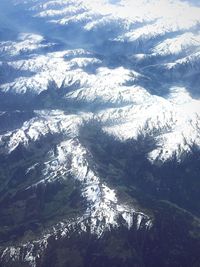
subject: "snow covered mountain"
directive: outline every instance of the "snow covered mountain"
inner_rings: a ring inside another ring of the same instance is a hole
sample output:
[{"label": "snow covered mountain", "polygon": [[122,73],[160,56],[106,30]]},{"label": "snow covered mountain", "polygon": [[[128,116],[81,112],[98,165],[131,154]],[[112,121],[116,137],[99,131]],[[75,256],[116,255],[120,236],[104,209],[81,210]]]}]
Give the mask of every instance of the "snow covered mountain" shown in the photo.
[{"label": "snow covered mountain", "polygon": [[[199,181],[195,179],[199,172],[200,124],[200,91],[199,87],[200,61],[200,8],[186,1],[174,0],[126,0],[116,1],[100,0],[96,1],[82,0],[13,0],[1,2],[0,7],[1,22],[0,31],[0,181],[0,215],[3,219],[1,225],[2,231],[1,256],[2,266],[20,266],[49,266],[40,264],[49,245],[49,239],[53,237],[57,240],[70,236],[72,232],[88,232],[100,238],[108,231],[124,226],[135,231],[148,231],[156,225],[154,210],[138,197],[136,192],[130,194],[129,190],[142,190],[156,198],[169,201],[192,214],[192,218],[198,225],[196,217],[200,216],[199,206],[192,207],[199,190]],[[181,167],[178,176],[185,177],[188,172],[197,184],[196,190],[192,185],[183,190],[181,185],[177,190],[177,198],[173,188],[173,182],[166,180],[180,168],[172,168],[171,163]],[[172,169],[165,180],[160,179],[165,168]],[[133,177],[132,181],[119,186],[119,182],[129,176]],[[71,200],[72,196],[75,200],[68,206],[63,199]],[[197,160],[187,167],[193,157]],[[139,179],[144,179],[144,184],[140,184]],[[180,201],[186,197],[185,203]]]}]

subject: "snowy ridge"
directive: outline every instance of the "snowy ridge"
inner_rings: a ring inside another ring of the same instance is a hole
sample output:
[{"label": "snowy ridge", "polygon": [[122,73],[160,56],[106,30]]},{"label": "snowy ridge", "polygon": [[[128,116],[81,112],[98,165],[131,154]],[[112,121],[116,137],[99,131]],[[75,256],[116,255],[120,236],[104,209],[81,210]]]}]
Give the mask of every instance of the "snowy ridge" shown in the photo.
[{"label": "snowy ridge", "polygon": [[[171,88],[171,92],[166,99],[155,96],[150,96],[142,99],[142,102],[138,96],[138,103],[117,109],[112,109],[100,112],[99,116],[105,124],[104,129],[109,133],[123,140],[131,139],[132,138],[137,139],[140,133],[151,134],[156,130],[155,140],[157,141],[158,147],[149,154],[149,159],[153,162],[159,161],[163,162],[170,159],[175,155],[178,161],[183,159],[184,155],[190,153],[193,145],[200,146],[200,134],[199,130],[200,122],[200,101],[192,98],[184,88],[176,87],[178,88]],[[141,94],[141,89],[138,93],[139,97]]]},{"label": "snowy ridge", "polygon": [[[92,157],[81,144],[78,139],[78,127],[75,132],[76,126],[83,124],[80,118],[73,116],[67,116],[54,112],[58,116],[59,114],[59,120],[56,116],[54,123],[52,120],[52,113],[51,116],[51,124],[47,123],[47,116],[42,118],[40,122],[38,119],[34,122],[32,120],[25,123],[22,128],[15,133],[11,134],[7,134],[7,138],[11,137],[9,143],[8,141],[7,153],[10,153],[20,144],[28,146],[30,142],[33,142],[39,139],[44,135],[51,133],[60,133],[64,134],[65,138],[69,139],[68,141],[64,141],[57,146],[55,155],[54,148],[49,153],[49,160],[45,163],[45,167],[43,171],[43,175],[44,179],[31,186],[36,186],[40,183],[45,183],[54,182],[60,178],[65,179],[66,175],[69,173],[82,184],[82,191],[83,197],[87,199],[88,207],[86,214],[86,218],[98,218],[100,221],[106,218],[106,225],[115,225],[118,214],[122,214],[125,219],[127,213],[131,214],[134,213],[134,209],[118,204],[117,198],[114,190],[109,189],[106,185],[102,184],[100,180],[88,165],[87,158]],[[127,222],[128,226],[132,226],[130,217]],[[27,170],[27,173],[36,166],[34,165]],[[57,125],[58,121],[59,123],[62,115],[62,124]],[[30,124],[30,128],[25,128]]]},{"label": "snowy ridge", "polygon": [[[84,113],[75,115],[65,115],[60,111],[48,113],[32,119],[24,124],[22,128],[13,132],[8,132],[0,137],[2,150],[10,153],[20,144],[27,146],[31,141],[35,141],[48,133],[53,134],[64,133],[68,133],[72,136],[77,136],[79,129],[85,120],[95,119],[101,122],[104,130],[109,133],[122,140],[132,139],[137,139],[140,133],[150,134],[156,130],[158,134],[154,137],[158,143],[158,147],[153,150],[149,157],[152,162],[159,161],[166,161],[176,154],[177,160],[182,160],[182,155],[190,153],[193,145],[200,146],[200,135],[199,130],[200,116],[200,101],[192,98],[184,88],[179,87],[171,88],[171,91],[166,99],[157,96],[153,96],[140,87],[121,87],[120,92],[111,87],[107,94],[102,94],[103,90],[95,91],[84,89],[81,93],[77,90],[78,95],[76,99],[81,98],[95,103],[101,99],[101,104],[112,103],[116,105],[125,103],[125,106],[109,108],[95,113]],[[74,93],[71,93],[65,97],[74,97]],[[114,89],[119,95],[113,95]]]},{"label": "snowy ridge", "polygon": [[10,42],[12,41],[2,42],[0,44],[0,51],[1,55],[8,56],[18,56],[22,54],[33,52],[41,48],[45,48],[51,45],[49,44],[42,44],[42,41],[44,41],[44,39],[41,35],[25,33],[21,33],[18,38],[17,42]]},{"label": "snowy ridge", "polygon": [[[166,0],[159,1],[153,0],[146,2],[145,0],[139,1],[124,0],[119,2],[119,4],[110,4],[109,1],[80,1],[50,1],[44,4],[38,4],[33,7],[33,10],[36,10],[38,16],[46,17],[48,18],[54,16],[65,16],[61,19],[55,20],[55,22],[63,24],[64,20],[75,22],[79,21],[79,16],[81,16],[84,23],[84,28],[90,30],[102,26],[102,17],[105,24],[110,23],[110,20],[116,20],[123,19],[131,25],[131,23],[147,21],[152,21],[161,17],[161,22],[153,24],[154,32],[159,32],[160,27],[164,27],[169,31],[175,31],[179,29],[188,29],[195,25],[199,19],[199,9],[177,0],[173,2]],[[127,30],[130,30],[129,24],[127,28]],[[141,28],[141,34],[144,32]],[[110,14],[116,14],[114,16]],[[96,17],[93,15],[99,15]]]},{"label": "snowy ridge", "polygon": [[175,37],[176,38],[171,38],[167,39],[159,44],[156,45],[153,50],[153,53],[160,55],[164,55],[177,54],[181,53],[186,52],[189,50],[191,50],[191,51],[195,48],[199,48],[200,40],[200,35],[198,34],[199,35],[192,33],[188,32],[186,33],[185,33]]},{"label": "snowy ridge", "polygon": [[[118,222],[119,218],[123,219],[124,223],[129,228],[135,225],[136,229],[144,228],[149,229],[152,225],[152,219],[147,215],[140,211],[136,208],[129,204],[123,204],[119,202],[115,191],[102,183],[100,179],[90,168],[87,158],[90,157],[89,152],[80,144],[78,139],[76,138],[60,143],[57,147],[57,154],[53,155],[53,151],[49,153],[51,156],[49,161],[45,163],[46,166],[44,170],[44,180],[42,180],[38,183],[51,183],[62,177],[64,180],[68,172],[69,173],[80,182],[82,190],[82,196],[87,200],[88,206],[84,214],[80,217],[73,221],[68,220],[60,222],[51,229],[48,229],[41,239],[28,243],[21,244],[19,247],[7,247],[3,252],[1,258],[6,261],[6,258],[10,259],[14,261],[21,260],[29,263],[31,267],[36,267],[36,262],[42,255],[43,251],[47,248],[48,242],[48,238],[53,235],[56,238],[62,238],[68,236],[75,230],[80,232],[87,232],[89,226],[89,231],[100,238],[103,233],[113,227],[119,227],[122,222]],[[33,187],[39,185],[34,183]],[[35,166],[30,167],[34,168]]]},{"label": "snowy ridge", "polygon": [[65,115],[64,112],[56,111],[56,110],[51,112],[47,111],[38,111],[38,116],[30,120],[25,122],[21,128],[5,134],[0,136],[1,152],[4,153],[10,153],[16,149],[20,144],[26,147],[32,142],[39,140],[43,136],[50,134],[65,134],[69,137],[77,136],[79,127],[83,124],[83,117],[85,120],[90,117],[90,114],[87,114],[81,118],[82,114],[76,115]]}]

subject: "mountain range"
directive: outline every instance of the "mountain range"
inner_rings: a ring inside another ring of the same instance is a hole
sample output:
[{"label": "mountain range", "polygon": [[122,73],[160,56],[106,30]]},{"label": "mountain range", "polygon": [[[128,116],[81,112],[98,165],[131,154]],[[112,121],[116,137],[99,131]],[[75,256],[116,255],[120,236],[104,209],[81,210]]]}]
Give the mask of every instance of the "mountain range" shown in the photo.
[{"label": "mountain range", "polygon": [[92,266],[129,267],[200,267],[200,206],[199,202],[200,184],[200,153],[200,92],[199,88],[200,76],[200,8],[196,2],[175,0],[124,0],[118,1],[98,0],[3,0],[0,4],[0,207],[0,267],[88,267]]}]

